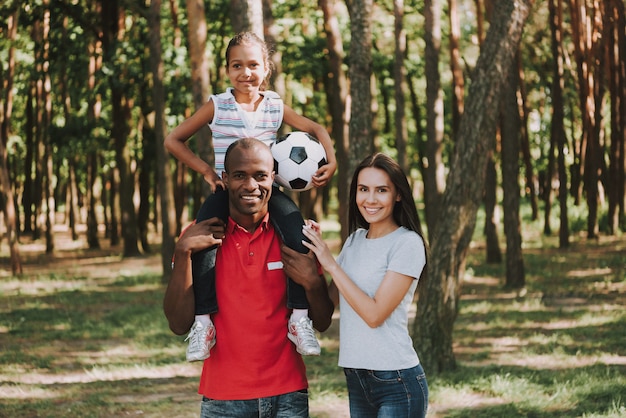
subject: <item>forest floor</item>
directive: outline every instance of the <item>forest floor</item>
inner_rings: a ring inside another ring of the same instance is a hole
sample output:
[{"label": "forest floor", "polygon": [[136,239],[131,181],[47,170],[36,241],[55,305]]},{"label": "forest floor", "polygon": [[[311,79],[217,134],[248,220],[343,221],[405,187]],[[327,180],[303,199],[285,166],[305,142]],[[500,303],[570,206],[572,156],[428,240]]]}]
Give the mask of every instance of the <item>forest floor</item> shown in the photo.
[{"label": "forest floor", "polygon": [[[55,253],[47,256],[43,242],[24,242],[19,246],[25,270],[21,278],[10,277],[6,244],[0,248],[0,417],[126,416],[172,417],[197,416],[199,399],[196,393],[200,364],[184,362],[184,342],[167,331],[160,306],[164,285],[153,278],[161,275],[160,255],[122,258],[101,239],[101,250],[86,250],[84,240],[72,241],[64,228],[59,227],[55,234]],[[463,410],[486,411],[481,416],[499,416],[496,408],[515,403],[514,395],[498,394],[492,383],[470,389],[453,381],[464,380],[478,382],[467,375],[481,368],[502,370],[514,367],[529,371],[524,378],[530,380],[541,370],[556,370],[569,367],[607,367],[623,374],[626,370],[626,347],[607,336],[605,341],[591,341],[616,332],[623,336],[626,329],[623,308],[626,304],[626,238],[605,237],[595,242],[576,241],[569,252],[546,247],[524,250],[529,269],[543,270],[543,274],[529,277],[534,282],[522,294],[505,290],[501,285],[502,266],[479,273],[483,248],[472,247],[463,289],[463,300],[467,304],[455,324],[455,356],[463,371],[459,374],[432,380],[429,417],[465,416]],[[349,416],[343,377],[336,363],[338,339],[338,321],[334,320],[330,329],[321,336],[323,355],[307,362],[311,387],[311,415],[318,418],[343,418]],[[590,346],[587,351],[561,335],[550,337],[550,331],[581,328],[581,318],[593,316],[584,327],[594,327],[593,335],[581,334]],[[126,332],[125,319],[115,315],[117,309],[120,315],[154,322],[144,336],[140,324]],[[567,399],[558,408],[562,413],[535,416],[579,416],[578,401],[569,406]],[[517,305],[511,323],[516,323],[517,330],[502,322],[505,306]],[[600,323],[598,318],[605,312],[612,312],[609,324]],[[611,390],[624,391],[624,381],[619,379]],[[66,310],[66,322],[54,319],[60,310]],[[613,410],[624,411],[624,400],[618,400]],[[544,348],[527,352],[536,343]],[[527,411],[509,416],[529,416]],[[529,326],[534,330],[532,334],[524,334]],[[73,318],[74,309],[82,318]],[[590,260],[609,260],[601,264]],[[526,396],[533,397],[532,388]]]}]

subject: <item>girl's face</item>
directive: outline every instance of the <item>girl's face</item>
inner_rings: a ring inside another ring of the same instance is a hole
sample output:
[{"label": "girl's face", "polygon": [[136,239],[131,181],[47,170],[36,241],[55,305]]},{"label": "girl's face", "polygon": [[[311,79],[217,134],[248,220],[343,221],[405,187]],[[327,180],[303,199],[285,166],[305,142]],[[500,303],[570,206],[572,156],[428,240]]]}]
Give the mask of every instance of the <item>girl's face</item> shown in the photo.
[{"label": "girl's face", "polygon": [[400,201],[400,197],[395,187],[387,173],[383,170],[372,167],[368,167],[363,169],[359,172],[357,180],[356,203],[359,210],[365,221],[369,223],[371,227],[395,224],[393,216],[393,209],[396,202]]},{"label": "girl's face", "polygon": [[232,47],[229,53],[229,62],[227,67],[227,71],[231,84],[237,93],[245,94],[256,93],[260,88],[268,72],[267,64],[264,60],[263,52],[260,47],[253,44],[245,44]]}]

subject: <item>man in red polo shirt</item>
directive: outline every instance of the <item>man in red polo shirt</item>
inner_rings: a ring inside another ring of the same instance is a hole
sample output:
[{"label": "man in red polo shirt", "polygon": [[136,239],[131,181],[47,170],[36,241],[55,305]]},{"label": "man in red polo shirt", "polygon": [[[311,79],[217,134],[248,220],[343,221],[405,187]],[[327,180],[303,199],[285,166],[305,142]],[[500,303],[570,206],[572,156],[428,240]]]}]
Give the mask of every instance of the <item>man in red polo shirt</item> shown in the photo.
[{"label": "man in red polo shirt", "polygon": [[308,417],[308,386],[304,363],[285,333],[290,313],[286,303],[287,275],[305,288],[310,307],[308,311],[316,329],[323,331],[329,327],[334,306],[328,296],[326,282],[319,269],[312,253],[303,255],[283,245],[269,218],[268,205],[274,179],[273,160],[269,147],[256,139],[244,138],[233,143],[226,152],[223,180],[228,191],[230,216],[227,225],[215,217],[190,226],[182,235],[176,245],[173,272],[164,298],[164,311],[172,331],[180,336],[188,332],[194,320],[194,297],[192,285],[191,255],[195,252],[214,245],[219,245],[216,261],[216,292],[221,307],[213,317],[214,326],[219,330],[219,343],[212,349],[210,357],[204,361],[199,390],[203,396],[201,417],[236,417],[255,416],[285,418]]}]

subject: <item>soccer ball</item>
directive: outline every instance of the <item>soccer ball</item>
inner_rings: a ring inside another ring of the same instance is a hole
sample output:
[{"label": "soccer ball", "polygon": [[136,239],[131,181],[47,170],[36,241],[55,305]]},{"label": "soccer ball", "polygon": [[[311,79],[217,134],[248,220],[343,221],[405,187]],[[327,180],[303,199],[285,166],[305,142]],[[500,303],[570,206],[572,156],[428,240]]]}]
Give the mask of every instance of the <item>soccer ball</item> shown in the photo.
[{"label": "soccer ball", "polygon": [[313,187],[311,179],[314,174],[319,168],[327,163],[327,159],[325,151],[322,145],[317,139],[305,132],[297,131],[286,134],[278,139],[271,145],[271,149],[274,159],[275,182],[290,190],[299,192],[307,190]]}]

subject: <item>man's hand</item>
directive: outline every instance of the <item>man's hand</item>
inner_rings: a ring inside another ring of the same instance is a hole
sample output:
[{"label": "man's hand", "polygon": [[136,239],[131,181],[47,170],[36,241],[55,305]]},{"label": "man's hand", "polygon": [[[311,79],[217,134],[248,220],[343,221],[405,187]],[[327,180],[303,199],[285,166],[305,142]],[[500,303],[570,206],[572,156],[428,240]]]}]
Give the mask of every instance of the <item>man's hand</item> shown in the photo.
[{"label": "man's hand", "polygon": [[195,302],[192,279],[192,267],[191,256],[196,252],[221,244],[225,233],[224,222],[217,218],[212,218],[191,225],[185,229],[175,246],[173,269],[164,297],[163,308],[171,330],[178,336],[188,332],[194,320]]},{"label": "man's hand", "polygon": [[331,324],[334,307],[333,303],[329,296],[327,283],[325,277],[321,274],[314,254],[310,251],[306,254],[302,254],[284,245],[281,248],[284,273],[296,283],[302,285],[305,290],[308,303],[309,303],[309,316],[313,321],[313,325],[317,330],[322,332],[326,330]]},{"label": "man's hand", "polygon": [[307,291],[311,289],[311,287],[319,286],[319,276],[320,276],[315,256],[310,250],[307,254],[302,254],[282,244],[281,249],[284,273],[295,282],[303,286]]},{"label": "man's hand", "polygon": [[190,255],[194,253],[217,245],[221,245],[225,234],[225,225],[223,221],[215,217],[194,224],[188,227],[183,233],[177,242],[175,252]]}]

